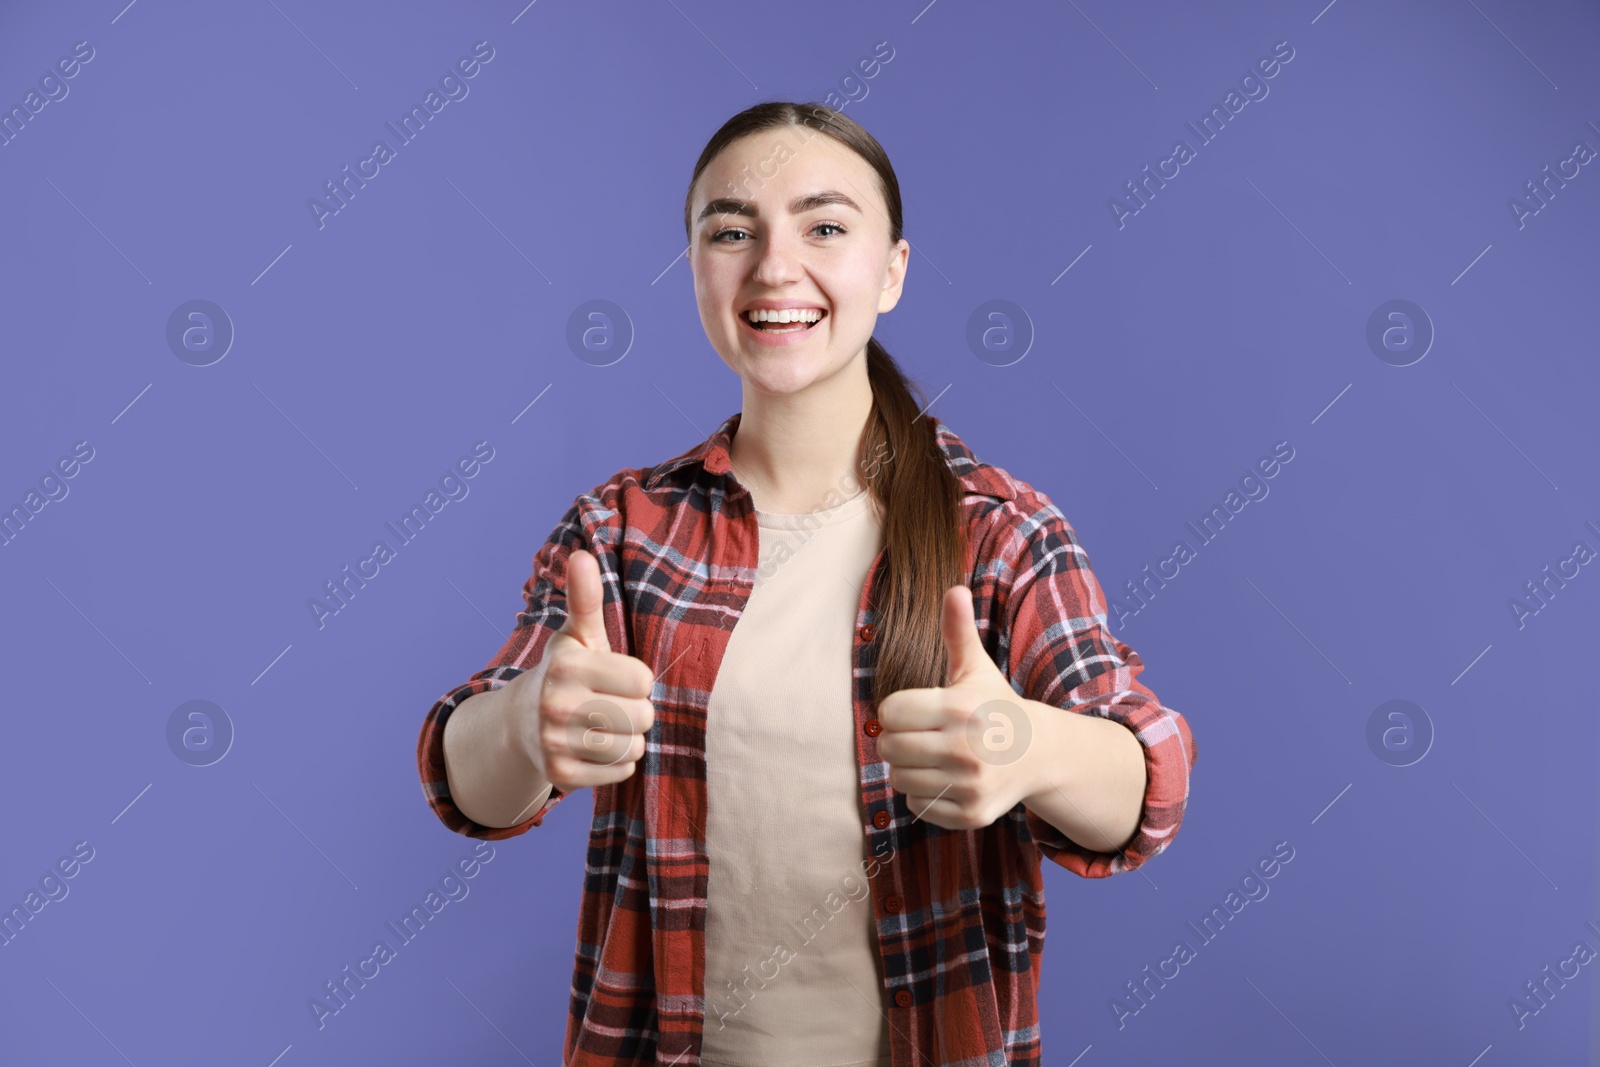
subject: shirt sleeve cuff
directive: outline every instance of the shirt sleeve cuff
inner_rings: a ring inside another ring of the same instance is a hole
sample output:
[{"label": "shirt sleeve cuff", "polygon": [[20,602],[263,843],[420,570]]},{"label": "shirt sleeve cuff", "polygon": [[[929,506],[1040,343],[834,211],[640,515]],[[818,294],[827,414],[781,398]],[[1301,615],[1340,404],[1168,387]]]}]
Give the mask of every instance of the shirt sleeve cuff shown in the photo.
[{"label": "shirt sleeve cuff", "polygon": [[1181,714],[1152,701],[1112,704],[1103,715],[1132,729],[1141,744],[1145,760],[1146,786],[1136,832],[1122,851],[1102,852],[1083,848],[1050,823],[1024,806],[1028,829],[1042,855],[1071,872],[1086,878],[1099,878],[1134,870],[1170,845],[1183,819],[1189,790],[1189,775],[1197,755],[1188,724]]},{"label": "shirt sleeve cuff", "polygon": [[481,671],[443,696],[429,710],[422,726],[417,749],[418,768],[424,797],[434,812],[449,830],[473,838],[496,840],[517,836],[542,823],[544,817],[567,793],[552,784],[548,795],[528,819],[508,827],[491,827],[472,820],[457,807],[450,795],[444,756],[444,736],[446,723],[462,702],[473,695],[501,688],[525,670],[517,667],[498,667]]}]

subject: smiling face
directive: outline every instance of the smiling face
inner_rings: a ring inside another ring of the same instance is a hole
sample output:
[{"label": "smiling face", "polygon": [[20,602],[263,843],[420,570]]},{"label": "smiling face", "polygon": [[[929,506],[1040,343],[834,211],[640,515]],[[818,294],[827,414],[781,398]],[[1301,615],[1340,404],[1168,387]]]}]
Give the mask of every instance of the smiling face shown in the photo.
[{"label": "smiling face", "polygon": [[[879,314],[891,310],[899,300],[909,251],[908,241],[889,242],[889,220],[877,173],[860,155],[828,136],[788,127],[752,133],[728,145],[703,171],[693,188],[689,258],[699,313],[706,334],[726,364],[743,378],[745,389],[786,396],[826,381],[864,355]],[[785,309],[801,322],[753,324],[746,314],[754,309]]]}]

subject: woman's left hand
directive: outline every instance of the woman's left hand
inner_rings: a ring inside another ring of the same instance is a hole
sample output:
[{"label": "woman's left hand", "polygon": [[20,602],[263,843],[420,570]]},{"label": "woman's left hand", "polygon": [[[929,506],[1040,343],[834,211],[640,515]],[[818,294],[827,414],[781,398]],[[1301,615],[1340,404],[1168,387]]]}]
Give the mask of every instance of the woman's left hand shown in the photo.
[{"label": "woman's left hand", "polygon": [[905,795],[910,811],[945,829],[970,830],[988,826],[1034,791],[1028,754],[1037,731],[1025,700],[1018,695],[984,648],[974,618],[970,588],[960,584],[946,590],[941,609],[941,629],[949,657],[949,686],[900,690],[880,701],[877,716],[883,729],[877,739],[879,755],[889,764],[889,785]]}]

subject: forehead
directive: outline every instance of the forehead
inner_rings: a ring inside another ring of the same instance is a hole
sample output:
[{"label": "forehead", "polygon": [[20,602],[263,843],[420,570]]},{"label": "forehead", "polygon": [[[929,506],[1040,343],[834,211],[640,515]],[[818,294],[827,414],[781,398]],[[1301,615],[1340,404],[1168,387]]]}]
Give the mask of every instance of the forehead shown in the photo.
[{"label": "forehead", "polygon": [[694,214],[711,198],[735,198],[755,204],[765,216],[783,212],[795,195],[833,188],[853,198],[869,216],[883,210],[876,175],[871,166],[854,151],[824,133],[786,127],[759,131],[731,143],[707,166],[696,185],[693,203]]}]

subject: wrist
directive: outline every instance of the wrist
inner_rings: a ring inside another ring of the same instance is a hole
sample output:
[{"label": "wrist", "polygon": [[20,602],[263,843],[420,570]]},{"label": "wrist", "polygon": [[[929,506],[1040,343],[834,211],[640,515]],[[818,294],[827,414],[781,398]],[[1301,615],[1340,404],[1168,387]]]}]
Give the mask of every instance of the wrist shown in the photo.
[{"label": "wrist", "polygon": [[1028,749],[1022,760],[1021,787],[1024,791],[1020,801],[1031,807],[1041,798],[1056,796],[1058,790],[1065,790],[1076,777],[1076,760],[1082,749],[1077,733],[1084,725],[1079,716],[1036,700],[1026,700],[1026,709],[1032,734]]},{"label": "wrist", "polygon": [[494,690],[483,695],[491,698],[486,712],[491,722],[491,732],[503,750],[511,753],[522,769],[542,774],[537,754],[532,747],[536,739],[525,736],[522,719],[515,709],[527,698],[521,691],[531,684],[535,684],[539,680],[523,681],[536,672],[525,672]]}]

